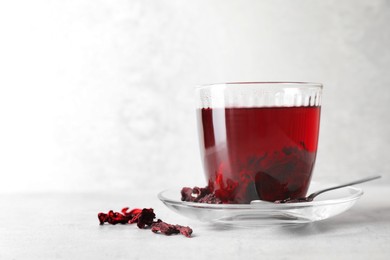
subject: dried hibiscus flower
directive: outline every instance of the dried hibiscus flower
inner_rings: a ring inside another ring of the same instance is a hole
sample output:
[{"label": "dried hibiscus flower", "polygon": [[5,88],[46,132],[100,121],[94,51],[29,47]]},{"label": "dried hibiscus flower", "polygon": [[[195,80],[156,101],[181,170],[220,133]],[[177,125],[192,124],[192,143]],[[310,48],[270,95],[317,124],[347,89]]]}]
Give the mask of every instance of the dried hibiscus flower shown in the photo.
[{"label": "dried hibiscus flower", "polygon": [[115,212],[111,210],[106,214],[104,213],[100,213],[98,214],[98,218],[101,224],[107,223],[115,225],[116,224],[125,224],[130,223],[131,220],[135,217],[139,215],[143,211],[140,209],[134,209],[129,212],[128,211],[129,208],[122,208],[121,213],[119,212]]},{"label": "dried hibiscus flower", "polygon": [[193,188],[186,187],[182,188],[181,193],[181,199],[182,201],[193,202],[203,203],[214,204],[221,204],[222,202],[215,194],[215,193],[210,191],[209,187],[208,186],[204,188],[195,187]]},{"label": "dried hibiscus flower", "polygon": [[152,224],[151,229],[154,233],[160,232],[166,235],[176,234],[180,233],[185,236],[187,237],[191,237],[192,232],[193,232],[191,228],[187,226],[188,227],[186,227],[179,225],[175,225],[169,224],[158,219],[158,221]]},{"label": "dried hibiscus flower", "polygon": [[130,224],[137,223],[137,226],[141,229],[146,227],[147,226],[151,226],[156,215],[155,214],[153,211],[152,207],[148,209],[144,208],[141,212],[133,217],[129,222]]},{"label": "dried hibiscus flower", "polygon": [[166,223],[159,219],[155,222],[154,220],[156,216],[152,208],[148,208],[140,209],[136,208],[128,212],[129,208],[124,208],[119,212],[115,212],[111,210],[107,213],[98,213],[98,218],[101,226],[105,223],[114,224],[131,224],[136,223],[139,229],[145,229],[151,227],[151,232],[157,233],[159,232],[166,235],[177,234],[181,234],[187,237],[191,237],[192,231],[191,227],[186,227],[179,225],[174,225]]}]

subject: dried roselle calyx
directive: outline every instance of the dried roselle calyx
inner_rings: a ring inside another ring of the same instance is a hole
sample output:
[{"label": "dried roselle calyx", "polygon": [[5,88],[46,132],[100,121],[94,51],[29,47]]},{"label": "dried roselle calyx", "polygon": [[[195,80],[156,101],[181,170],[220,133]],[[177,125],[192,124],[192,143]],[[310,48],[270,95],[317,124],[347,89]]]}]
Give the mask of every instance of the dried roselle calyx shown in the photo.
[{"label": "dried roselle calyx", "polygon": [[210,193],[212,194],[207,194],[207,195],[197,200],[197,202],[201,203],[216,204],[221,204],[223,203],[219,198],[218,199],[214,193]]},{"label": "dried roselle calyx", "polygon": [[210,191],[208,188],[209,187],[201,188],[194,186],[196,187],[192,188],[186,187],[182,188],[181,193],[182,197],[182,201],[195,202],[199,202],[197,201],[212,193]]},{"label": "dried roselle calyx", "polygon": [[238,182],[228,178],[229,179],[224,179],[222,172],[223,166],[222,168],[222,164],[218,170],[218,171],[215,182],[218,184],[213,186],[217,186],[214,190],[215,196],[220,199],[223,203],[231,203],[234,199],[238,190]]},{"label": "dried roselle calyx", "polygon": [[130,224],[137,223],[137,226],[141,229],[146,227],[144,226],[151,226],[155,217],[155,213],[154,213],[152,208],[146,209],[145,207],[144,209],[132,218],[129,222]]},{"label": "dried roselle calyx", "polygon": [[139,209],[134,209],[129,212],[127,212],[129,208],[123,208],[121,212],[115,212],[111,210],[106,214],[104,213],[100,213],[98,214],[98,218],[100,222],[101,225],[105,223],[114,224],[112,225],[119,224],[126,224],[136,216],[143,210]]},{"label": "dried roselle calyx", "polygon": [[179,225],[175,225],[175,227],[178,231],[179,229],[180,234],[181,234],[189,238],[191,237],[193,231],[190,227],[186,226],[187,227]]},{"label": "dried roselle calyx", "polygon": [[184,201],[190,202],[194,202],[197,197],[198,196],[193,196],[193,189],[189,187],[183,187],[181,191],[181,200]]},{"label": "dried roselle calyx", "polygon": [[193,188],[186,187],[182,188],[181,193],[181,199],[182,201],[193,202],[205,203],[214,204],[220,204],[223,202],[218,198],[216,197],[215,193],[211,192],[208,186],[204,188],[195,187]]},{"label": "dried roselle calyx", "polygon": [[100,225],[102,225],[105,223],[113,224],[114,225],[119,223],[122,224],[130,224],[137,223],[138,228],[145,229],[150,227],[153,232],[156,233],[160,232],[160,233],[168,235],[175,234],[181,234],[187,237],[191,237],[192,232],[192,228],[179,225],[175,225],[169,224],[158,219],[158,221],[154,221],[156,216],[152,208],[148,208],[140,209],[136,208],[130,211],[129,212],[129,208],[124,208],[119,212],[115,212],[111,210],[107,213],[98,213],[98,217]]},{"label": "dried roselle calyx", "polygon": [[128,211],[128,208],[124,208],[119,212],[115,212],[111,210],[106,214],[104,213],[99,213],[98,218],[101,224],[107,223],[112,224],[127,224],[127,223],[131,224],[136,223],[139,228],[143,228],[146,226],[150,226],[153,222],[155,215],[152,208],[147,209],[145,208],[141,210],[137,208],[130,211]]},{"label": "dried roselle calyx", "polygon": [[133,209],[132,210],[128,212],[129,208],[127,206],[125,209],[124,207],[121,211],[123,215],[127,216],[131,219],[135,217],[137,215],[142,212],[142,209],[137,208]]},{"label": "dried roselle calyx", "polygon": [[111,209],[107,214],[103,213],[99,213],[98,216],[99,220],[101,225],[105,223],[106,222],[113,225],[118,224],[126,224],[128,221],[128,217],[125,216],[118,212],[113,212]]},{"label": "dried roselle calyx", "polygon": [[152,224],[151,231],[155,233],[160,232],[163,234],[168,235],[181,233],[174,227],[175,226],[164,222],[159,219],[158,221]]},{"label": "dried roselle calyx", "polygon": [[102,213],[98,213],[98,217],[100,224],[101,225],[102,225],[106,222],[108,222],[108,214]]},{"label": "dried roselle calyx", "polygon": [[186,227],[179,225],[174,225],[164,222],[159,219],[158,221],[152,224],[151,231],[155,233],[157,233],[159,232],[166,235],[176,234],[180,233],[185,236],[187,237],[191,237],[192,232],[193,232],[191,228],[187,226],[188,227]]}]

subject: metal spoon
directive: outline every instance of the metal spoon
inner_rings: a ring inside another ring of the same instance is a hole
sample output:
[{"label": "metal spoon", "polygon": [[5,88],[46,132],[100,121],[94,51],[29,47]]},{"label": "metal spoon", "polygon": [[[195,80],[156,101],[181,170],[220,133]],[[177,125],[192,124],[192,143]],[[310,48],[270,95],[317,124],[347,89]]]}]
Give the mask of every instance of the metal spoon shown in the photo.
[{"label": "metal spoon", "polygon": [[[277,204],[284,203],[288,203],[307,202],[311,202],[317,196],[325,192],[345,187],[370,181],[376,179],[381,178],[380,174],[375,176],[369,177],[351,182],[344,184],[324,189],[318,191],[313,193],[306,197],[295,199],[290,199],[290,198],[282,200],[278,200],[274,202],[269,202],[272,203],[279,203]],[[257,200],[253,200],[249,203],[252,204],[258,204],[266,202],[266,203],[269,201]]]}]

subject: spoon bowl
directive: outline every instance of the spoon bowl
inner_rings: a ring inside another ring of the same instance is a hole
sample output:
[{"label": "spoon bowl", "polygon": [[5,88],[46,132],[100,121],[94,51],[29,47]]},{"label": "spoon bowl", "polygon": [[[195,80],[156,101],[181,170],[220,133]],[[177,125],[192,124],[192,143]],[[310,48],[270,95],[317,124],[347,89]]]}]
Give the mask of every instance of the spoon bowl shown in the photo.
[{"label": "spoon bowl", "polygon": [[274,202],[272,202],[261,200],[253,200],[249,203],[251,204],[274,203],[278,204],[289,203],[310,202],[314,200],[314,198],[323,193],[329,191],[342,188],[349,186],[366,182],[381,178],[380,174],[375,176],[373,176],[358,180],[347,183],[340,185],[335,186],[324,189],[322,189],[313,193],[306,197],[294,199],[289,198],[282,200],[278,200]]}]

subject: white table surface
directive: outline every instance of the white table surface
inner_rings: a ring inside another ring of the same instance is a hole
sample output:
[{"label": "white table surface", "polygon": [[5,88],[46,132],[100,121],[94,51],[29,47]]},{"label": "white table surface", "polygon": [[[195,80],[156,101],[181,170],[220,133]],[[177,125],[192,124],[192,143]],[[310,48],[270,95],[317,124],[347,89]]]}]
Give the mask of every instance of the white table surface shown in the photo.
[{"label": "white table surface", "polygon": [[[156,193],[149,191],[143,194],[110,192],[102,193],[69,194],[65,193],[19,194],[0,194],[0,259],[208,259],[383,259],[390,259],[390,195],[390,188],[386,186],[374,186],[364,187],[365,193],[353,208],[342,214],[327,220],[296,227],[264,227],[249,229],[229,229],[217,228],[210,225],[182,217],[166,208],[156,197]],[[193,237],[189,238],[179,235],[166,236],[153,234],[150,230],[140,230],[134,225],[98,225],[97,212],[106,212],[111,209],[118,211],[124,206],[135,207],[153,207],[158,218],[173,224],[190,225],[194,231]]]}]

